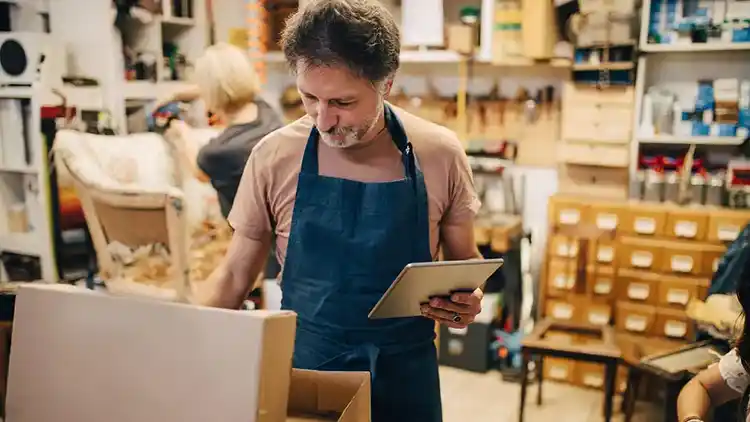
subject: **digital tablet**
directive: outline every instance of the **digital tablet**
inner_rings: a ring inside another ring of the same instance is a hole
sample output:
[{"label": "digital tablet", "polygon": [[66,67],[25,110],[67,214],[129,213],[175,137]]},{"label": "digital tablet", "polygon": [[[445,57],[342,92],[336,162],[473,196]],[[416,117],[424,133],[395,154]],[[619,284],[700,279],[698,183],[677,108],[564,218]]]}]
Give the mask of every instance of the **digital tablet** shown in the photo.
[{"label": "digital tablet", "polygon": [[407,265],[369,313],[369,319],[376,319],[421,316],[420,304],[427,303],[433,297],[447,297],[456,292],[472,292],[482,285],[490,276],[502,266],[503,259],[472,260],[413,263]]}]

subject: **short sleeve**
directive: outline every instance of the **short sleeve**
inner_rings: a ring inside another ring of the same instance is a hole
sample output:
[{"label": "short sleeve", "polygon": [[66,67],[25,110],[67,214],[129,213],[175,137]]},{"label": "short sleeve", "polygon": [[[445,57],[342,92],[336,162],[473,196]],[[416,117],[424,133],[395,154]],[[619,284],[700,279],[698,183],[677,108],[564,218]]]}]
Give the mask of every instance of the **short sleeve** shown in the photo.
[{"label": "short sleeve", "polygon": [[224,180],[236,175],[236,173],[246,165],[246,161],[250,153],[252,146],[248,147],[238,147],[230,148],[223,146],[218,138],[214,138],[199,150],[197,158],[197,164],[200,169],[212,179],[219,179]]},{"label": "short sleeve", "polygon": [[750,376],[741,361],[736,349],[733,349],[719,360],[719,369],[722,378],[731,389],[741,394],[744,393],[750,383]]},{"label": "short sleeve", "polygon": [[229,223],[236,232],[251,239],[261,240],[272,233],[272,221],[268,199],[268,187],[270,183],[270,172],[265,171],[257,154],[251,154],[244,169],[233,205],[227,219]]},{"label": "short sleeve", "polygon": [[448,189],[449,205],[443,217],[442,223],[448,225],[459,225],[469,221],[473,221],[481,206],[481,202],[475,189],[472,171],[467,156],[459,143],[448,166]]}]

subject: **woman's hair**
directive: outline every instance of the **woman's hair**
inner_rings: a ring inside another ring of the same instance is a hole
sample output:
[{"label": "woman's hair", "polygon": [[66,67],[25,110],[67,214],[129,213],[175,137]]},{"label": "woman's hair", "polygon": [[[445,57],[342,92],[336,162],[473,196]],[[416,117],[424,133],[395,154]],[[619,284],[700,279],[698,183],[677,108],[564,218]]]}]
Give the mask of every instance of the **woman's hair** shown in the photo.
[{"label": "woman's hair", "polygon": [[208,109],[214,112],[231,112],[255,100],[256,95],[260,89],[260,84],[258,76],[251,63],[245,51],[226,43],[218,43],[207,48],[202,56],[196,61],[193,78]]},{"label": "woman's hair", "polygon": [[739,255],[736,259],[740,260],[743,266],[740,272],[739,278],[736,282],[736,292],[737,298],[742,308],[744,319],[742,333],[736,344],[739,355],[745,364],[750,362],[750,318],[746,318],[750,313],[750,245],[743,245]]},{"label": "woman's hair", "polygon": [[[750,315],[750,245],[743,244],[738,258],[743,265],[739,278],[736,282],[736,294],[743,311],[743,328],[742,333],[735,346],[737,349],[741,364],[748,370],[748,363],[750,363],[750,318],[747,317]],[[738,411],[738,421],[745,422],[748,412],[748,405],[750,402],[750,386],[743,393]]]},{"label": "woman's hair", "polygon": [[394,75],[399,68],[400,40],[399,28],[390,12],[377,0],[315,0],[308,3],[288,19],[281,36],[280,44],[292,71],[296,71],[299,62],[316,66],[344,65],[357,75],[376,83]]}]

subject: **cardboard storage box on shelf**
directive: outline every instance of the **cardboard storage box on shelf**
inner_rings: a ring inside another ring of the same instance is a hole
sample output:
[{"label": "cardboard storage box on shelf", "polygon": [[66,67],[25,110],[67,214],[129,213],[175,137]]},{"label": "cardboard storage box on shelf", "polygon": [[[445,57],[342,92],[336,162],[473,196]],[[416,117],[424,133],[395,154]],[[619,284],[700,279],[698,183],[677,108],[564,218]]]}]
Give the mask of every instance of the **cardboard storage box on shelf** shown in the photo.
[{"label": "cardboard storage box on shelf", "polygon": [[267,422],[282,421],[286,418],[296,320],[295,313],[261,311],[241,312],[112,295],[64,285],[21,286],[17,295],[9,371],[6,420],[12,422],[45,422],[62,421],[93,422],[158,421],[163,422],[218,421]]},{"label": "cardboard storage box on shelf", "polygon": [[289,394],[288,415],[285,422],[325,422],[329,421],[350,422],[361,422],[370,421],[370,376],[368,372],[324,372],[293,369]]}]

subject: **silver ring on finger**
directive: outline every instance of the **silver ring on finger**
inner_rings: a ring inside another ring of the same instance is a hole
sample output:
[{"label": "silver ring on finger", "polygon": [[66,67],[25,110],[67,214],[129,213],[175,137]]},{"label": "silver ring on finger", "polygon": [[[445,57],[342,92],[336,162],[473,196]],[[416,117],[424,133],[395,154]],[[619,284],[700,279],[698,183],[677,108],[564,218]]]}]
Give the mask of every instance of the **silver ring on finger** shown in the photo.
[{"label": "silver ring on finger", "polygon": [[459,313],[455,312],[453,313],[453,317],[452,319],[454,323],[458,323],[461,322],[462,317],[461,316]]}]

